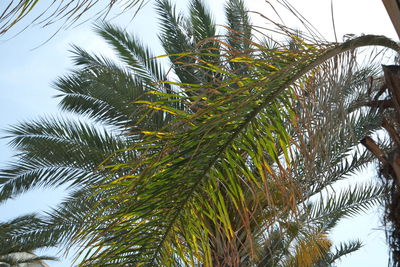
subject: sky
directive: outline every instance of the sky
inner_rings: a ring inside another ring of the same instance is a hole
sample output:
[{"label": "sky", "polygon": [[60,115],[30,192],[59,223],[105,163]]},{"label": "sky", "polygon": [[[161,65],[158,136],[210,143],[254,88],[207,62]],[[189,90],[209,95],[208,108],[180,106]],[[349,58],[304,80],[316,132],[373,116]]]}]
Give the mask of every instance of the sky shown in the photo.
[{"label": "sky", "polygon": [[[27,121],[46,115],[58,113],[57,105],[58,101],[54,96],[56,92],[51,85],[57,77],[65,74],[72,69],[71,53],[69,51],[72,43],[88,50],[110,55],[110,51],[105,43],[93,33],[91,21],[67,30],[62,30],[46,43],[42,45],[57,29],[57,25],[43,29],[38,26],[33,26],[14,37],[16,30],[0,38],[0,137],[6,136],[4,130],[18,122]],[[366,245],[359,251],[345,258],[338,263],[338,267],[352,267],[357,266],[370,267],[387,266],[388,250],[380,222],[381,212],[377,209],[373,209],[367,214],[343,221],[335,230],[332,237],[335,242],[360,238]],[[397,40],[397,37],[384,8],[381,0],[332,0],[337,39],[341,42],[343,34],[374,34],[385,35]],[[0,220],[2,221],[31,212],[48,210],[65,196],[64,189],[42,189],[27,193],[16,200],[10,201],[0,207]],[[143,41],[151,46],[157,55],[162,53],[157,37],[157,21],[155,13],[150,2],[131,22],[131,14],[128,13],[111,21],[142,37]],[[331,0],[288,0],[306,18],[313,24],[327,40],[335,40],[331,16]],[[7,144],[7,139],[0,139],[0,167],[6,166],[11,160],[14,152]],[[264,0],[247,0],[248,8],[268,16],[273,14],[272,10]],[[218,22],[223,24],[223,0],[207,0]],[[373,169],[369,169],[352,178],[350,183],[371,179],[375,179]],[[72,267],[71,256],[56,262],[49,262],[50,267]],[[251,17],[254,23],[261,26],[266,22],[255,11]],[[289,26],[297,27],[299,22],[284,15],[285,20]],[[183,11],[188,1],[184,0],[174,0]],[[5,7],[5,1],[0,1],[0,11]],[[55,250],[43,252],[52,255]]]}]

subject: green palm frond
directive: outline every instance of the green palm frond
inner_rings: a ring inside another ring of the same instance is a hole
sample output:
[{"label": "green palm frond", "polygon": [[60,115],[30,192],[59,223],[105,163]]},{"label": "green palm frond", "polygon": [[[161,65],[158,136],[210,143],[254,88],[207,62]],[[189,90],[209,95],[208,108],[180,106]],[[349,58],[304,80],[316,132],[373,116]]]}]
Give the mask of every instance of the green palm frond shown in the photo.
[{"label": "green palm frond", "polygon": [[40,217],[34,214],[30,215],[21,216],[9,221],[0,223],[0,257],[6,256],[12,253],[23,252],[29,252],[40,248],[44,248],[50,245],[54,245],[49,242],[45,239],[38,240],[38,242],[27,242],[22,238],[20,238],[21,234],[25,233],[27,230],[32,229],[39,228],[43,222]]},{"label": "green palm frond", "polygon": [[[154,94],[147,94],[146,92],[158,90],[153,84],[142,81],[141,76],[148,80],[151,79],[146,70],[139,65],[134,75],[127,70],[122,69],[111,61],[103,58],[91,55],[83,50],[75,47],[75,61],[77,66],[84,68],[68,76],[61,78],[55,83],[55,87],[62,93],[57,96],[62,98],[60,104],[61,109],[83,115],[102,123],[107,123],[111,125],[124,126],[133,125],[141,116],[141,112],[132,102],[138,100],[147,100],[154,101],[159,97]],[[170,119],[162,112],[153,112],[153,117],[143,122],[142,128],[156,129],[165,124],[163,119]],[[136,77],[139,71],[141,74]]]},{"label": "green palm frond", "polygon": [[[98,206],[99,199],[95,198],[89,198],[92,192],[90,188],[81,188],[74,191],[55,208],[47,212],[40,218],[40,222],[35,225],[29,226],[13,238],[21,243],[32,244],[38,243],[45,244],[49,246],[62,246],[68,248],[71,246],[71,240],[81,229],[83,224],[92,222],[95,218],[88,217],[88,214]],[[101,204],[111,204],[105,202]]]},{"label": "green palm frond", "polygon": [[216,28],[215,23],[208,9],[205,5],[202,0],[192,0],[189,8],[190,12],[190,16],[191,28],[193,32],[191,34],[194,38],[194,43],[198,44],[208,38],[216,36]]},{"label": "green palm frond", "polygon": [[177,54],[185,51],[189,52],[193,46],[187,31],[187,21],[185,17],[181,14],[177,14],[175,6],[168,0],[161,0],[156,2],[156,11],[158,12],[160,19],[160,30],[161,28],[160,40],[167,54]]},{"label": "green palm frond", "polygon": [[[188,31],[189,26],[188,21],[182,14],[177,14],[175,7],[169,0],[160,0],[156,2],[156,10],[160,18],[160,23],[159,23],[161,31],[159,38],[166,54],[171,55],[175,55],[183,52],[193,52],[195,45]],[[183,57],[169,56],[175,73],[183,83],[190,83],[194,80],[196,80],[196,76],[193,72],[193,68],[189,66],[184,68],[180,62],[183,62],[188,64],[192,64],[196,61],[191,58]]]},{"label": "green palm frond", "polygon": [[[189,9],[190,11],[190,16],[188,20],[190,21],[189,34],[193,40],[195,45],[194,44],[195,51],[199,51],[199,55],[197,58],[198,61],[205,62],[211,62],[215,56],[220,50],[220,46],[219,41],[217,36],[217,32],[215,23],[210,13],[208,8],[202,0],[191,0]],[[196,73],[200,82],[204,81],[205,82],[209,81],[213,79],[220,78],[213,76],[211,69],[210,71],[200,72]]]},{"label": "green palm frond", "polygon": [[362,247],[362,245],[361,241],[357,240],[353,241],[350,241],[345,243],[341,243],[337,246],[335,247],[333,252],[327,253],[321,261],[314,265],[314,267],[328,267],[335,263],[343,257],[358,250]]},{"label": "green palm frond", "polygon": [[[135,37],[124,32],[124,30],[114,25],[107,23],[103,23],[95,28],[96,32],[106,40],[112,47],[122,61],[130,68],[137,68],[140,66],[146,70],[152,78],[151,78],[150,82],[156,82],[166,79],[165,73],[162,67],[155,56],[154,56],[149,48],[145,46]],[[151,77],[146,77],[147,79]]]},{"label": "green palm frond", "polygon": [[307,220],[310,222],[317,224],[322,227],[327,231],[334,227],[341,218],[353,217],[368,210],[368,209],[382,201],[383,194],[387,193],[387,189],[379,185],[361,184],[362,185],[357,185],[350,188],[341,190],[336,196],[336,194],[326,197],[322,197],[318,200],[312,203],[310,203],[308,209],[311,211]]},{"label": "green palm frond", "polygon": [[[227,21],[227,41],[230,46],[228,49],[230,52],[230,56],[235,57],[241,57],[244,55],[248,56],[253,53],[252,46],[255,46],[249,41],[253,38],[252,31],[252,26],[248,12],[242,0],[228,0],[225,5],[225,9]],[[245,72],[241,63],[235,62],[230,62],[231,68],[234,69],[239,69],[243,72]]]},{"label": "green palm frond", "polygon": [[[0,198],[5,200],[9,197],[13,197],[23,192],[39,186],[58,186],[66,183],[72,185],[94,185],[103,179],[102,173],[94,171],[105,159],[117,151],[129,147],[132,142],[126,137],[120,136],[84,122],[68,120],[63,118],[48,117],[15,126],[8,130],[11,145],[19,151],[19,162],[12,164],[0,171],[2,187]],[[120,155],[120,160],[126,161],[135,157],[134,152],[127,152]]]},{"label": "green palm frond", "polygon": [[227,18],[228,36],[228,42],[231,46],[240,51],[244,52],[250,48],[250,44],[249,42],[252,38],[252,26],[248,12],[243,1],[241,0],[230,0],[226,2],[225,10]]},{"label": "green palm frond", "polygon": [[82,70],[61,78],[55,83],[55,87],[62,93],[57,96],[62,98],[60,104],[61,109],[87,116],[95,120],[102,122],[106,122],[113,125],[117,124],[126,124],[129,120],[135,108],[130,103],[144,94],[143,84],[134,78],[125,71],[105,62],[98,58],[95,58],[82,50],[77,49],[76,59],[78,65],[83,65],[91,70]]}]

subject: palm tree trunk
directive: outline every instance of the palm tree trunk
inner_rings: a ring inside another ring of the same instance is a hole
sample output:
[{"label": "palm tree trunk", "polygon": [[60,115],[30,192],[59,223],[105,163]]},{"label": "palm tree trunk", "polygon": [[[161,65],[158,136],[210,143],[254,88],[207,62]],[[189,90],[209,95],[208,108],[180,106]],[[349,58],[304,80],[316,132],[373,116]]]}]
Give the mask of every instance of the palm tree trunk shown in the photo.
[{"label": "palm tree trunk", "polygon": [[[377,107],[384,115],[382,126],[386,131],[390,137],[390,149],[381,149],[377,143],[371,138],[367,136],[361,142],[380,162],[379,172],[385,184],[389,185],[389,191],[385,200],[385,216],[384,220],[387,233],[387,237],[391,248],[392,262],[392,266],[400,266],[400,66],[392,65],[394,66],[383,66],[385,84],[383,88],[387,90],[390,98],[384,101],[390,101],[390,105],[382,106]],[[378,101],[377,97],[381,94],[379,92],[371,103]]]}]

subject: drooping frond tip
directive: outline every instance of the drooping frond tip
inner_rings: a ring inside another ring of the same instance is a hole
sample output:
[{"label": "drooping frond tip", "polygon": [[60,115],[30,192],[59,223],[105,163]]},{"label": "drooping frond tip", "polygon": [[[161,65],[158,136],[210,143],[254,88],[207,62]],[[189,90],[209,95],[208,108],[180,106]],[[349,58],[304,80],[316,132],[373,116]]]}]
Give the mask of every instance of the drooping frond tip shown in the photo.
[{"label": "drooping frond tip", "polygon": [[24,30],[32,23],[41,26],[49,26],[59,21],[63,22],[61,27],[69,27],[80,20],[84,20],[83,18],[85,14],[90,13],[93,17],[104,18],[114,9],[116,5],[120,3],[120,8],[124,11],[131,10],[136,7],[136,12],[147,2],[144,0],[127,0],[129,1],[115,0],[100,1],[98,0],[86,0],[80,1],[76,0],[60,1],[62,2],[54,1],[24,0],[7,0],[2,5],[2,9],[0,9],[0,35],[4,34],[21,22],[26,21],[22,28]]}]

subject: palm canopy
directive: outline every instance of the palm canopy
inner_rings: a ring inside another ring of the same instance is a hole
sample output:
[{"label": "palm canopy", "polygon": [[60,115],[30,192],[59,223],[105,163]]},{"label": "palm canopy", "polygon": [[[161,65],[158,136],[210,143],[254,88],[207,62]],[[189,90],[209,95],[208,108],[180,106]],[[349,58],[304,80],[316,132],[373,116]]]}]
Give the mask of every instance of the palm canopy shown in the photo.
[{"label": "palm canopy", "polygon": [[[103,175],[92,172],[105,159],[114,152],[128,147],[143,135],[132,134],[140,130],[154,131],[162,129],[176,116],[161,110],[147,114],[145,121],[142,119],[143,109],[131,103],[138,100],[154,102],[163,97],[169,97],[174,89],[174,85],[164,84],[160,86],[157,82],[164,80],[168,77],[168,73],[147,47],[134,37],[127,34],[120,28],[107,24],[103,24],[95,29],[112,47],[121,60],[120,64],[101,56],[91,54],[78,47],[74,47],[73,60],[78,69],[71,74],[58,79],[54,85],[59,92],[61,110],[79,115],[82,119],[77,121],[64,117],[48,117],[14,126],[7,131],[11,139],[10,144],[18,150],[19,161],[2,171],[2,189],[0,199],[4,201],[34,187],[46,185],[57,186],[67,183],[80,186],[92,185]],[[160,39],[164,40],[168,32],[174,30],[188,40],[192,40],[195,33],[201,32],[199,21],[205,21],[214,25],[206,8],[201,1],[192,1],[192,10],[190,18],[179,19],[172,5],[167,1],[159,1],[157,6],[161,18],[169,17],[172,22],[164,26]],[[189,74],[193,83],[201,84],[203,82],[197,73],[188,74],[187,70],[179,72],[182,62],[171,56],[173,66],[177,71],[177,82],[187,81]],[[163,43],[165,50],[171,52],[193,51],[198,48],[193,40],[183,51],[179,42],[173,44]],[[169,107],[178,110],[190,109],[186,103],[172,95]],[[240,1],[230,1],[226,11],[240,9],[235,12],[245,12],[243,5]],[[121,161],[127,161],[135,155],[134,151],[125,153]],[[208,36],[196,36],[196,39],[212,38],[216,35],[216,31],[210,31]],[[191,21],[198,21],[193,26],[183,28]],[[193,90],[190,94],[200,95]],[[247,20],[241,24],[249,24]],[[173,21],[179,22],[176,26]]]},{"label": "palm canopy", "polygon": [[[95,217],[108,213],[102,220],[85,225],[82,235],[91,249],[86,265],[103,265],[121,263],[155,265],[204,264],[208,266],[249,266],[271,262],[279,266],[312,266],[326,259],[331,245],[326,235],[339,219],[365,209],[383,192],[381,187],[361,186],[343,192],[336,204],[334,195],[316,202],[309,200],[323,189],[352,172],[369,160],[367,154],[357,155],[351,163],[343,159],[362,136],[362,131],[374,129],[378,125],[366,127],[378,114],[348,113],[349,103],[344,102],[346,97],[362,97],[350,91],[360,83],[345,71],[343,77],[330,67],[335,64],[345,69],[351,54],[329,60],[336,55],[366,45],[379,45],[398,50],[397,44],[381,36],[364,36],[339,45],[312,45],[294,37],[295,50],[281,46],[275,50],[256,45],[253,54],[240,57],[217,53],[215,62],[198,59],[205,54],[190,53],[187,61],[197,59],[196,65],[188,63],[202,72],[212,71],[217,78],[201,86],[214,94],[193,95],[190,102],[197,102],[199,108],[192,112],[176,111],[168,106],[171,100],[165,98],[155,102],[135,101],[152,110],[164,110],[179,117],[167,128],[176,130],[147,132],[147,136],[131,148],[140,154],[137,160],[127,164],[109,165],[112,170],[127,170],[129,174],[101,186],[99,192],[108,194],[104,201],[116,202],[111,206],[104,206]],[[330,114],[324,112],[343,112],[339,124],[345,128],[329,136],[321,136],[327,127],[336,127],[338,122],[328,121]],[[199,84],[186,84],[173,96],[187,100],[187,92],[198,89]],[[229,62],[244,64],[247,71],[243,73],[231,71]],[[337,95],[323,96],[332,86],[326,78],[336,80]],[[269,245],[283,246],[287,254],[282,259]],[[317,166],[307,169],[305,156],[314,156]],[[296,104],[303,105],[307,115],[296,117]],[[339,144],[333,140],[346,136],[348,142]],[[360,203],[356,209],[351,208],[354,202]],[[297,161],[303,162],[303,167],[297,168]],[[322,106],[327,110],[314,110]],[[365,77],[361,71],[355,74]],[[293,257],[287,256],[294,250]]]},{"label": "palm canopy", "polygon": [[[154,56],[149,48],[144,45],[136,38],[127,34],[118,27],[105,23],[95,29],[113,47],[121,62],[116,64],[111,60],[101,56],[91,54],[78,47],[74,47],[74,62],[78,70],[57,80],[54,84],[59,92],[61,110],[81,115],[81,120],[71,120],[70,116],[60,117],[46,117],[33,121],[22,123],[9,129],[10,144],[18,150],[18,161],[11,163],[8,168],[1,170],[1,202],[39,186],[59,186],[67,183],[71,189],[71,196],[58,208],[53,211],[48,222],[39,235],[36,230],[25,233],[27,237],[47,243],[46,237],[63,243],[78,229],[85,216],[76,216],[91,208],[93,201],[80,202],[91,190],[91,186],[98,184],[105,176],[101,170],[96,169],[110,154],[129,147],[142,137],[131,132],[142,130],[154,131],[163,128],[174,116],[163,111],[153,112],[138,124],[143,110],[130,103],[135,100],[156,101],[161,95],[149,95],[144,92],[154,91],[167,95],[171,92],[173,86],[167,84],[160,86],[156,82],[166,79],[168,73]],[[160,39],[172,31],[190,41],[185,48],[175,46],[181,43],[163,43],[166,51],[180,52],[186,49],[197,50],[197,40],[216,36],[215,25],[208,10],[201,1],[192,1],[190,17],[182,18],[175,11],[174,7],[167,1],[159,1],[157,5],[161,18],[169,17],[170,21],[161,32]],[[230,1],[226,7],[228,13],[245,14],[244,5],[239,1]],[[196,74],[183,70],[176,70],[178,81],[183,80],[190,75],[192,82],[201,83]],[[132,151],[119,155],[118,162],[128,162],[133,160],[137,153]],[[170,104],[171,108],[182,110],[189,108],[180,100]],[[235,18],[231,15],[238,23],[245,24],[250,22]],[[68,213],[69,218],[62,217],[62,211],[64,216]],[[180,63],[173,65],[180,69]],[[207,25],[207,29],[202,28]]]},{"label": "palm canopy", "polygon": [[[341,193],[338,201],[335,195],[316,201],[310,201],[319,192],[358,169],[371,159],[363,153],[353,161],[338,160],[349,154],[359,135],[377,128],[372,122],[377,114],[344,113],[365,91],[364,78],[374,72],[369,69],[345,68],[347,60],[353,58],[351,53],[320,65],[336,54],[364,45],[383,45],[396,49],[396,44],[382,37],[366,36],[337,46],[306,43],[292,32],[284,32],[292,41],[292,46],[275,41],[275,47],[251,41],[251,26],[241,0],[228,1],[226,8],[229,30],[225,37],[217,38],[212,17],[201,1],[192,0],[189,17],[178,15],[169,1],[158,1],[157,9],[162,19],[162,32],[160,38],[171,61],[174,76],[165,70],[149,49],[132,36],[109,24],[98,27],[97,31],[114,49],[122,62],[117,63],[104,57],[90,54],[75,46],[74,61],[78,69],[71,74],[60,78],[55,84],[60,93],[61,109],[81,115],[84,119],[77,121],[64,118],[50,117],[18,125],[10,129],[11,143],[19,150],[18,161],[1,172],[2,183],[1,200],[5,200],[37,186],[58,186],[66,183],[72,185],[71,196],[47,216],[40,231],[26,231],[23,236],[32,242],[68,243],[71,236],[82,230],[79,240],[90,248],[86,264],[102,266],[120,264],[178,265],[192,264],[240,266],[244,265],[307,266],[329,263],[361,246],[358,242],[344,244],[330,253],[331,244],[326,233],[342,218],[364,210],[377,201],[384,188],[365,185],[349,189]],[[341,120],[334,121],[328,112],[343,112]],[[337,63],[346,75],[340,75],[328,65]],[[344,125],[343,130],[326,137],[326,131]],[[337,83],[335,87],[325,81],[327,76]],[[105,165],[113,168],[96,168],[106,159]],[[336,141],[346,139],[342,146]],[[312,155],[318,164],[312,165]],[[354,134],[348,139],[347,132]]]}]

